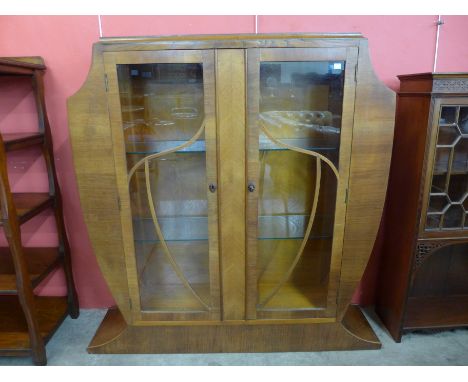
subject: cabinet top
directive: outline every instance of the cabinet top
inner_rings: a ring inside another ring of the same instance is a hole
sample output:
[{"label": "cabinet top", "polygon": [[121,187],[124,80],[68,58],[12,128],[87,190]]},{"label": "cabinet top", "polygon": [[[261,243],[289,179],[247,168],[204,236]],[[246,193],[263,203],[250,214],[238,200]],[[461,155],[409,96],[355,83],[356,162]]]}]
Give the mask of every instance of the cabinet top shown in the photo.
[{"label": "cabinet top", "polygon": [[368,41],[359,33],[289,33],[287,34],[275,33],[273,34],[242,34],[208,35],[185,35],[163,36],[119,37],[114,37],[102,38],[95,44],[95,48],[103,52],[110,51],[137,50],[197,49],[257,48],[278,47],[347,47],[360,45],[364,41]]},{"label": "cabinet top", "polygon": [[450,78],[468,78],[468,72],[426,72],[422,73],[419,73],[399,75],[397,77],[401,80],[399,81],[404,81],[410,79],[427,79]]},{"label": "cabinet top", "polygon": [[464,94],[468,93],[468,72],[448,72],[444,73],[430,72],[422,73],[400,75],[398,76],[400,83],[400,94],[407,93],[424,93],[428,94],[435,93],[460,94]]},{"label": "cabinet top", "polygon": [[123,43],[146,43],[168,41],[174,42],[179,41],[210,41],[243,40],[275,40],[282,39],[322,39],[363,38],[362,33],[272,33],[268,34],[232,34],[180,35],[152,36],[108,37],[100,38],[100,43],[104,44]]}]

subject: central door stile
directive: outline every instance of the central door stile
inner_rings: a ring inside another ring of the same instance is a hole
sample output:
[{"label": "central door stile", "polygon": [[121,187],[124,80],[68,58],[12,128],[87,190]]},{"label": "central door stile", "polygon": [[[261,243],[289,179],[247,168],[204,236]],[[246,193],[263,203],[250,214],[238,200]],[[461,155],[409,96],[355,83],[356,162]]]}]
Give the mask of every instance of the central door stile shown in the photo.
[{"label": "central door stile", "polygon": [[222,289],[222,320],[241,320],[245,319],[246,286],[245,281],[245,194],[246,190],[245,171],[245,115],[246,111],[245,90],[245,54],[243,49],[224,49],[216,51],[216,113],[217,117],[219,165],[218,169],[219,189],[219,221]]}]

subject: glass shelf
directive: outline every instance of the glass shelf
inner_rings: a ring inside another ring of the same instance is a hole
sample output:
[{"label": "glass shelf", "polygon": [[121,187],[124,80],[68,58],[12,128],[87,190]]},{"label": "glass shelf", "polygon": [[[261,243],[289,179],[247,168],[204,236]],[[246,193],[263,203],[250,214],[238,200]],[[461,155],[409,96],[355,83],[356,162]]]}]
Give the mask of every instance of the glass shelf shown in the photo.
[{"label": "glass shelf", "polygon": [[[157,219],[165,241],[193,241],[208,240],[208,230],[207,217],[200,217],[181,216],[177,217],[161,217]],[[159,241],[151,218],[133,218],[134,241],[138,242],[148,242]]]},{"label": "glass shelf", "polygon": [[[135,155],[143,155],[161,152],[181,145],[188,141],[184,140],[174,140],[170,141],[127,141],[126,148],[126,154]],[[312,142],[308,139],[281,139],[281,141],[289,145],[312,151],[337,151],[339,147],[314,146]],[[176,153],[206,153],[206,148],[205,141],[196,141],[191,145],[180,150],[176,151]],[[270,141],[260,141],[260,151],[287,151],[288,149],[280,146]]]},{"label": "glass shelf", "polygon": [[[172,140],[170,141],[167,140],[163,141],[127,141],[126,146],[126,154],[140,155],[151,154],[160,152],[168,150],[181,145],[187,142],[187,140]],[[185,147],[180,150],[176,151],[176,153],[193,153],[197,152],[204,153],[206,152],[206,146],[204,140],[198,140],[200,141],[195,141],[192,145]]]},{"label": "glass shelf", "polygon": [[[339,148],[335,146],[318,145],[313,139],[307,138],[277,138],[282,142],[291,146],[292,146],[312,151],[337,151]],[[280,151],[289,150],[273,142],[269,139],[260,137],[259,143],[259,147],[260,151]]]},{"label": "glass shelf", "polygon": [[[259,240],[278,240],[303,239],[307,225],[309,215],[279,215],[275,216],[259,216],[258,237]],[[161,217],[157,219],[166,242],[177,241],[199,241],[208,240],[207,222],[208,218],[201,216],[181,216],[177,217]],[[133,218],[134,238],[135,242],[154,242],[159,241],[156,235],[154,226],[151,218]],[[330,238],[331,235],[318,235],[311,234],[310,239],[323,239]],[[316,220],[327,218],[317,215]]]}]

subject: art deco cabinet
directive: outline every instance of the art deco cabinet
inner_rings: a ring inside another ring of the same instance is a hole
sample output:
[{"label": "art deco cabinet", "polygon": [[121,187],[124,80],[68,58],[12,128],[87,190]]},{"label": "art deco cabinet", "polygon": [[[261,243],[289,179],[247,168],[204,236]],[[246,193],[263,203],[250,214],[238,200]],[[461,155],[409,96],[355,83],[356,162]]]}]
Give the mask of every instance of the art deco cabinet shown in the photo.
[{"label": "art deco cabinet", "polygon": [[401,85],[397,103],[394,144],[384,225],[385,229],[377,306],[378,313],[396,341],[400,341],[404,332],[416,329],[447,328],[468,325],[468,97],[468,73],[425,73],[400,76]]},{"label": "art deco cabinet", "polygon": [[349,304],[370,255],[380,221],[386,188],[393,135],[394,113],[394,93],[378,82],[370,65],[366,40],[360,34],[346,35],[242,35],[103,39],[94,45],[93,63],[84,87],[69,100],[69,118],[75,165],[85,222],[99,263],[118,307],[109,311],[90,345],[89,352],[222,352],[377,348],[381,345],[358,308]]}]

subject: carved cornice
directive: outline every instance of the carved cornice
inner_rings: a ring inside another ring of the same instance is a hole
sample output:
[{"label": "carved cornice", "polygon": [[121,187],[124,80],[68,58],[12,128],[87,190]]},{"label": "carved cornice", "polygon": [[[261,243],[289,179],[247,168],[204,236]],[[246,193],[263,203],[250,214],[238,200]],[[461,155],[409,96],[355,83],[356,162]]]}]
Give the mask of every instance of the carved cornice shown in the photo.
[{"label": "carved cornice", "polygon": [[442,93],[468,93],[468,78],[453,78],[449,79],[438,79],[434,80],[433,87],[432,91]]}]

